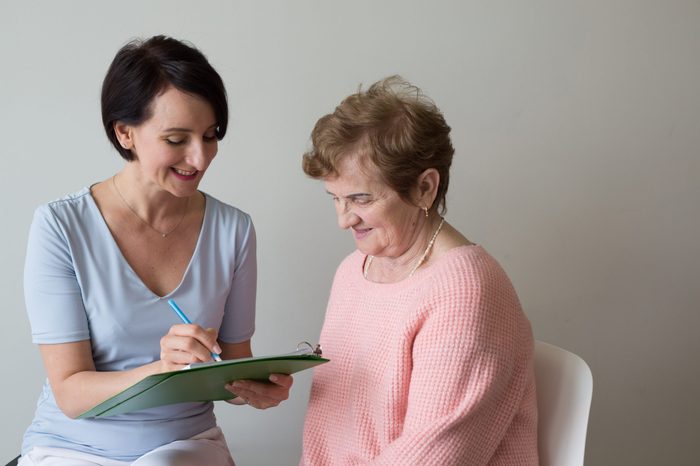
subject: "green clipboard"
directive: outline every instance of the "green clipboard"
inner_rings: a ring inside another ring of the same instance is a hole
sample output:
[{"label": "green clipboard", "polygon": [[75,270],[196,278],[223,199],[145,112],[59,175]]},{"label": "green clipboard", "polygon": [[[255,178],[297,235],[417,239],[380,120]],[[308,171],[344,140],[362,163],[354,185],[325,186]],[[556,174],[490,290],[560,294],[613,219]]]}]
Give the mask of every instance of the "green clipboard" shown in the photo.
[{"label": "green clipboard", "polygon": [[183,402],[224,400],[234,398],[233,394],[224,388],[225,383],[235,380],[268,380],[269,374],[292,374],[330,361],[321,356],[320,346],[313,349],[308,343],[308,348],[300,349],[292,353],[273,356],[255,357],[196,364],[181,370],[151,375],[124,390],[78,416],[77,419],[111,416],[164,405]]}]

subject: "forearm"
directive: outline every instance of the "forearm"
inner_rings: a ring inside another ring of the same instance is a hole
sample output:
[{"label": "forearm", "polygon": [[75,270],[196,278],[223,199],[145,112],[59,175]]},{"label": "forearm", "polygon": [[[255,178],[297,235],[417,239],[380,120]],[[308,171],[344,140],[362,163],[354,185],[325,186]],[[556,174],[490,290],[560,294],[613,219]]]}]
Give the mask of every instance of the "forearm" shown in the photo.
[{"label": "forearm", "polygon": [[526,393],[530,379],[527,373],[531,341],[528,335],[520,331],[516,319],[496,318],[503,315],[495,305],[487,305],[477,307],[455,306],[442,309],[427,318],[413,340],[411,376],[401,434],[370,464],[374,465],[411,464],[484,465],[490,463],[507,434],[517,413],[528,414]]},{"label": "forearm", "polygon": [[101,372],[93,370],[86,370],[75,373],[58,382],[51,385],[57,403],[62,412],[70,418],[74,418],[103,401],[125,389],[149,375],[160,372],[159,366],[161,362],[157,361],[128,371],[117,371]]}]

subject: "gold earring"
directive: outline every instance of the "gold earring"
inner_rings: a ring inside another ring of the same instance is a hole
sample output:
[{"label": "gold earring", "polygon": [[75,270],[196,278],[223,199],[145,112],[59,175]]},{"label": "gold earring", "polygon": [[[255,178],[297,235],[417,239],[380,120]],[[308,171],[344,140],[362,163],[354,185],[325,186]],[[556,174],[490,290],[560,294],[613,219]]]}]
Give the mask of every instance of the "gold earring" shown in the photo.
[{"label": "gold earring", "polygon": [[425,216],[427,218],[429,216],[428,209],[427,207],[423,207],[422,209],[424,210]]}]

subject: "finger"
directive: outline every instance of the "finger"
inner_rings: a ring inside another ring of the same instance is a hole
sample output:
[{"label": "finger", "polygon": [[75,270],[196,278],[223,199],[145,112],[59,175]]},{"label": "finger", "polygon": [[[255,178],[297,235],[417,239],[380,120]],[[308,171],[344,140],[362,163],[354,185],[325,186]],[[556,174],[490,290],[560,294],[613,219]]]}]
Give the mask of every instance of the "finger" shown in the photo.
[{"label": "finger", "polygon": [[236,397],[226,400],[227,403],[235,405],[244,405],[246,404],[246,400],[239,396],[234,396]]},{"label": "finger", "polygon": [[190,337],[198,341],[210,352],[220,354],[222,351],[217,341],[218,333],[216,329],[210,328],[205,329],[196,324],[176,324],[171,327],[168,334],[171,335],[186,337]]},{"label": "finger", "polygon": [[161,339],[161,359],[172,358],[177,361],[187,364],[194,362],[211,360],[211,355],[209,350],[198,340],[190,336],[182,336],[169,334]]},{"label": "finger", "polygon": [[257,407],[269,407],[277,405],[289,397],[289,388],[271,383],[248,381],[236,381],[230,384],[232,392],[248,400],[249,404],[253,404]]},{"label": "finger", "polygon": [[262,398],[257,398],[254,396],[246,396],[238,395],[237,397],[231,400],[228,400],[231,404],[242,405],[246,404],[257,409],[265,409],[279,405],[280,401],[278,400]]},{"label": "finger", "polygon": [[207,328],[205,329],[198,325],[194,324],[176,324],[171,327],[169,334],[179,336],[190,337],[196,340],[206,348],[210,352],[214,352],[218,354],[222,352],[217,340],[218,336],[217,330],[213,328]]},{"label": "finger", "polygon": [[271,382],[288,390],[292,387],[293,382],[293,378],[291,375],[281,374],[272,374],[268,377]]},{"label": "finger", "polygon": [[218,333],[216,329],[212,328],[202,329],[205,334],[200,340],[204,345],[211,353],[221,354],[222,350],[218,343]]},{"label": "finger", "polygon": [[178,364],[170,362],[166,360],[160,360],[160,368],[157,372],[159,373],[180,371],[189,365],[184,364]]},{"label": "finger", "polygon": [[176,354],[179,360],[189,354],[187,362],[206,361],[209,357],[209,353],[205,347],[197,340],[189,336],[172,336],[166,337],[161,346],[162,353],[170,354]]},{"label": "finger", "polygon": [[254,407],[254,403],[249,398],[252,394],[252,392],[246,390],[238,389],[234,389],[233,385],[230,383],[225,385],[226,390],[230,391],[235,397],[227,401],[231,404],[238,405],[244,405],[248,404]]},{"label": "finger", "polygon": [[269,378],[271,383],[242,380],[232,382],[230,385],[234,388],[247,395],[252,396],[283,400],[287,399],[289,391],[293,383],[293,376],[282,374],[272,374]]},{"label": "finger", "polygon": [[190,364],[197,362],[201,362],[194,358],[194,356],[190,353],[179,351],[170,351],[166,352],[162,351],[161,354],[161,360],[169,364],[179,365],[182,366]]}]

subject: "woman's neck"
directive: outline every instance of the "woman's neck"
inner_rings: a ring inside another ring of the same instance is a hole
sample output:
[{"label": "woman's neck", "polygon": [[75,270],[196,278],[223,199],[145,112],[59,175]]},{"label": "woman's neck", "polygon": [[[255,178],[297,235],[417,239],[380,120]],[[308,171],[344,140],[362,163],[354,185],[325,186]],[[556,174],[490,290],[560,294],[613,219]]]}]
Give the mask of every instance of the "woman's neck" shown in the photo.
[{"label": "woman's neck", "polygon": [[366,259],[364,267],[365,279],[381,283],[392,283],[400,281],[413,275],[417,269],[427,263],[444,222],[443,218],[433,213],[428,218],[422,217],[418,220],[410,245],[401,255],[394,257],[385,256],[377,257],[370,256]]}]

